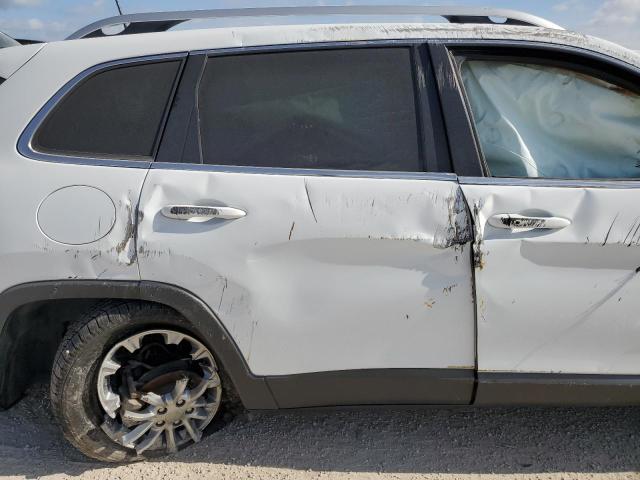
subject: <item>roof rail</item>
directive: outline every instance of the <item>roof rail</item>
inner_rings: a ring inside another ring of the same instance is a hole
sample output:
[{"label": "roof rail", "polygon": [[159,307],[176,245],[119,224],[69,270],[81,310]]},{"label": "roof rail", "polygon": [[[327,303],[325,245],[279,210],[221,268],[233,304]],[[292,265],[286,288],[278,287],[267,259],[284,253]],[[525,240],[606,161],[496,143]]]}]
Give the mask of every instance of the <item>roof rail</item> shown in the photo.
[{"label": "roof rail", "polygon": [[[273,7],[241,8],[141,13],[116,16],[97,21],[73,33],[67,39],[75,39],[108,36],[102,29],[114,26],[125,25],[123,30],[113,35],[120,35],[166,31],[175,26],[191,20],[249,17],[329,16],[333,15],[380,16],[404,16],[408,15],[419,16],[440,16],[452,23],[465,24],[489,24],[533,26],[555,29],[563,28],[547,20],[530,14],[512,10],[481,7],[441,6],[399,5],[345,5],[340,6]],[[504,21],[493,20],[496,18],[504,19]]]}]

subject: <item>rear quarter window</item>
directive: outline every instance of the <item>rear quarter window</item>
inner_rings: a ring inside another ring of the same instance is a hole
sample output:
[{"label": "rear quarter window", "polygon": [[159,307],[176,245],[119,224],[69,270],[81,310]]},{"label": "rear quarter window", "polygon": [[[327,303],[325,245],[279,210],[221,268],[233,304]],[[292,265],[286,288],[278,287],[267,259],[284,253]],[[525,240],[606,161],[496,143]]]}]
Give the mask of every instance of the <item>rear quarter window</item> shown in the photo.
[{"label": "rear quarter window", "polygon": [[80,83],[57,104],[41,124],[32,140],[32,148],[39,152],[57,155],[137,159],[148,159],[154,155],[159,133],[180,67],[181,60],[168,61],[122,66],[96,73]]},{"label": "rear quarter window", "polygon": [[1,32],[0,33],[0,48],[5,48],[9,47],[18,46],[21,44],[7,35]]}]

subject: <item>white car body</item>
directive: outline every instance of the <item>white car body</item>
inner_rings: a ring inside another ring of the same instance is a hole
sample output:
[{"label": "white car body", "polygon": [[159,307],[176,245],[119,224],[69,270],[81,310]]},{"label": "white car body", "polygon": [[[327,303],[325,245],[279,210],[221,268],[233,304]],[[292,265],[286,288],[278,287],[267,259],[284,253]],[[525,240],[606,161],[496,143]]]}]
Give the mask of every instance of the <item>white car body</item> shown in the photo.
[{"label": "white car body", "polygon": [[[395,174],[360,172],[292,172],[164,163],[54,157],[29,153],[28,142],[37,114],[75,78],[96,67],[125,59],[264,47],[397,42],[507,42],[581,50],[640,70],[640,55],[607,42],[566,31],[529,27],[402,23],[368,23],[219,28],[72,40],[0,50],[0,103],[2,107],[0,201],[5,207],[0,248],[0,292],[39,282],[155,282],[180,287],[201,301],[219,320],[254,378],[266,378],[275,400],[245,402],[258,408],[365,403],[472,403],[474,385],[480,380],[476,403],[500,403],[498,394],[480,395],[496,383],[536,384],[542,374],[561,374],[569,385],[588,385],[595,375],[621,386],[640,378],[640,279],[640,246],[626,241],[638,221],[639,181],[513,181],[446,172]],[[414,393],[383,393],[369,402],[357,394],[359,384],[347,381],[346,394],[313,401],[311,393],[289,396],[291,388],[305,389],[316,377],[326,382],[327,376],[382,371],[386,383],[398,371],[399,390],[406,384]],[[532,210],[572,221],[569,227],[543,235],[499,229],[488,223],[494,215]],[[176,221],[162,215],[162,208],[173,205],[229,206],[246,211],[246,216],[214,228],[208,223]],[[434,371],[436,381],[415,394],[420,371]],[[580,392],[567,398],[549,395],[547,403],[579,402]],[[626,403],[623,398],[606,394],[593,403]],[[437,393],[438,384],[457,385],[453,394]],[[545,403],[544,396],[533,394],[530,403]],[[524,393],[513,395],[513,401],[528,403]],[[438,78],[442,82],[457,86],[456,78]]]}]

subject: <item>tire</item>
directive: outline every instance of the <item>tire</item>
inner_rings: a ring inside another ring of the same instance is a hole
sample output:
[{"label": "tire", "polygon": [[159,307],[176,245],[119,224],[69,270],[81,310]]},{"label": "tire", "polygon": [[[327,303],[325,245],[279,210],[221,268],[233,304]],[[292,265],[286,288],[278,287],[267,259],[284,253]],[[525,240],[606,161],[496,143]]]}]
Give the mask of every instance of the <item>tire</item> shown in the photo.
[{"label": "tire", "polygon": [[[84,316],[70,326],[58,349],[53,365],[51,381],[51,400],[53,413],[57,419],[67,440],[85,455],[97,460],[109,462],[127,462],[166,455],[167,451],[158,448],[138,454],[135,449],[125,447],[112,439],[102,425],[107,417],[99,399],[97,386],[98,372],[103,360],[109,351],[122,340],[138,333],[156,329],[167,328],[184,333],[194,338],[188,322],[173,310],[154,303],[120,301],[107,301],[99,304]],[[226,395],[219,402],[220,406],[204,432],[209,433],[220,428],[229,418]]]}]

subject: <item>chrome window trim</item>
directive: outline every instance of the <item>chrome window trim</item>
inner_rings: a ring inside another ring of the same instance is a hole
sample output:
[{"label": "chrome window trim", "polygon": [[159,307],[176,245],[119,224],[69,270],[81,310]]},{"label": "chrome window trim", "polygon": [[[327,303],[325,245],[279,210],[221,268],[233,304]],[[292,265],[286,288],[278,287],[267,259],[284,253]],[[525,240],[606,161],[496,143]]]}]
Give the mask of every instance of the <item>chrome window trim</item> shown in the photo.
[{"label": "chrome window trim", "polygon": [[458,182],[463,185],[511,186],[524,187],[554,187],[577,188],[599,188],[622,189],[635,189],[640,188],[640,179],[636,180],[622,179],[618,180],[612,179],[595,180],[577,179],[556,179],[534,178],[513,178],[491,177],[458,177]]},{"label": "chrome window trim", "polygon": [[438,172],[406,172],[384,171],[344,170],[320,169],[302,169],[271,167],[236,166],[222,165],[178,163],[162,162],[155,162],[149,168],[156,170],[166,170],[197,171],[223,173],[235,173],[265,175],[302,176],[361,178],[382,179],[423,180],[457,181],[458,177],[454,173]]},{"label": "chrome window trim", "polygon": [[96,73],[120,66],[174,59],[183,59],[189,56],[187,52],[174,53],[121,59],[102,63],[89,68],[80,73],[68,82],[49,99],[28,124],[18,140],[17,149],[20,154],[29,159],[48,162],[98,166],[105,166],[135,168],[149,168],[154,158],[141,157],[141,160],[99,157],[52,154],[38,151],[33,148],[32,141],[35,134],[48,115],[65,96],[84,80]]},{"label": "chrome window trim", "polygon": [[127,64],[176,58],[185,58],[190,55],[198,55],[217,56],[303,50],[389,46],[394,47],[410,47],[427,43],[428,39],[414,38],[416,39],[382,39],[350,41],[322,42],[299,44],[266,45],[247,47],[238,47],[203,49],[186,52],[138,57],[112,61],[96,65],[80,73],[60,89],[42,108],[30,122],[19,138],[17,149],[20,154],[29,159],[57,163],[97,166],[156,169],[202,171],[225,173],[243,173],[252,174],[364,178],[457,181],[457,177],[454,173],[438,172],[404,172],[315,169],[295,169],[270,167],[233,166],[221,165],[156,162],[151,158],[143,160],[56,155],[37,151],[32,146],[32,138],[46,117],[59,101],[80,82],[89,76],[105,69]]}]

